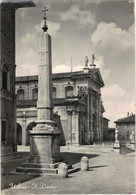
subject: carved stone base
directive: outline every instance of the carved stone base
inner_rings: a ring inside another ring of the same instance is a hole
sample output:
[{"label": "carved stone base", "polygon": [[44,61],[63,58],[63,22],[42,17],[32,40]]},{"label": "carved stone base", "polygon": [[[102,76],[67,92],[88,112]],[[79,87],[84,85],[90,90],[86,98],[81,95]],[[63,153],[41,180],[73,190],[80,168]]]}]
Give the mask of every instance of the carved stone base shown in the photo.
[{"label": "carved stone base", "polygon": [[55,163],[60,161],[61,160],[60,153],[60,146],[59,139],[60,133],[56,127],[52,127],[48,126],[50,127],[45,129],[40,130],[39,127],[37,130],[36,128],[32,131],[30,133],[30,155],[29,162],[32,163]]},{"label": "carved stone base", "polygon": [[42,126],[38,125],[31,131],[30,132],[30,156],[27,163],[21,165],[23,166],[16,169],[17,172],[21,172],[37,174],[57,174],[57,168],[62,159],[60,155],[60,148],[59,137],[61,132],[57,130],[59,129],[58,128],[43,124],[45,125]]}]

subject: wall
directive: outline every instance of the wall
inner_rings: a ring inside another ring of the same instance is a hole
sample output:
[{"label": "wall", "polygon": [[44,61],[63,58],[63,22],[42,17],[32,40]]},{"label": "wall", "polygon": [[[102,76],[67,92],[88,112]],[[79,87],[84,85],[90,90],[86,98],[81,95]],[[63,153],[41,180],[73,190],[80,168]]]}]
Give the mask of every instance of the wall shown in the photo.
[{"label": "wall", "polygon": [[130,135],[133,133],[135,134],[135,124],[133,123],[117,123],[116,125],[117,129],[119,132],[119,141],[130,141],[131,137]]},{"label": "wall", "polygon": [[[2,145],[1,147],[2,151],[2,155],[5,155],[12,154],[17,151],[16,150],[16,139],[15,134],[16,130],[15,119],[15,72],[15,13],[14,8],[9,6],[8,3],[6,4],[1,3],[0,7],[1,15],[1,29],[0,52],[0,102],[0,110],[1,114],[0,119],[0,128],[6,135],[6,140],[3,142],[2,140]],[[6,66],[8,71],[8,76],[7,80],[8,84],[7,90],[2,87],[3,83],[2,78],[2,71],[4,66]],[[5,127],[2,128],[2,124],[4,120],[6,123]]]}]

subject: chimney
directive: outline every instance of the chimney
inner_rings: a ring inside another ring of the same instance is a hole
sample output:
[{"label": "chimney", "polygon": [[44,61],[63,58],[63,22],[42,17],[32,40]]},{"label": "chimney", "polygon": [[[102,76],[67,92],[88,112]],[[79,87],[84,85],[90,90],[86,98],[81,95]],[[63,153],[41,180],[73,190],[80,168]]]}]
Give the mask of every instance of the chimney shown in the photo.
[{"label": "chimney", "polygon": [[129,111],[127,114],[127,117],[129,117]]}]

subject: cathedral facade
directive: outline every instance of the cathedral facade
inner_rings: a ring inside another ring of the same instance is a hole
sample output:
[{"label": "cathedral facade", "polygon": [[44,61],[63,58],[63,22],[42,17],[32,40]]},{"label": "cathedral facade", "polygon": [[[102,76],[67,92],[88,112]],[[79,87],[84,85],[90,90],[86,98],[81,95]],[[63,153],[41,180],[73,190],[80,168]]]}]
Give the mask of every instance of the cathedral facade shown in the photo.
[{"label": "cathedral facade", "polygon": [[[57,73],[52,75],[52,92],[54,108],[54,115],[60,117],[61,125],[63,130],[66,143],[67,144],[73,145],[92,144],[96,141],[103,141],[103,117],[104,109],[101,98],[101,88],[104,84],[102,77],[98,68],[90,68],[85,66],[82,71],[61,73]],[[29,133],[36,124],[37,116],[37,110],[38,88],[38,76],[25,76],[23,77],[16,77],[16,88],[15,86],[16,94],[17,134],[17,141],[18,145],[29,145]]]}]

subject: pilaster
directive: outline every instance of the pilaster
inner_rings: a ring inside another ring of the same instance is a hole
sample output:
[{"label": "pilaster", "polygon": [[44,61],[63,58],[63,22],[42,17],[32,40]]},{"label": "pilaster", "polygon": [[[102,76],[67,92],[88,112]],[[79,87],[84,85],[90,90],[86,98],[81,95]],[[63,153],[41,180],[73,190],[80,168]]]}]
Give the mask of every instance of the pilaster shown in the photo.
[{"label": "pilaster", "polygon": [[72,110],[68,110],[67,112],[68,116],[68,141],[67,142],[71,144],[72,144]]},{"label": "pilaster", "polygon": [[75,145],[79,145],[79,111],[73,110],[72,113],[72,143]]}]

